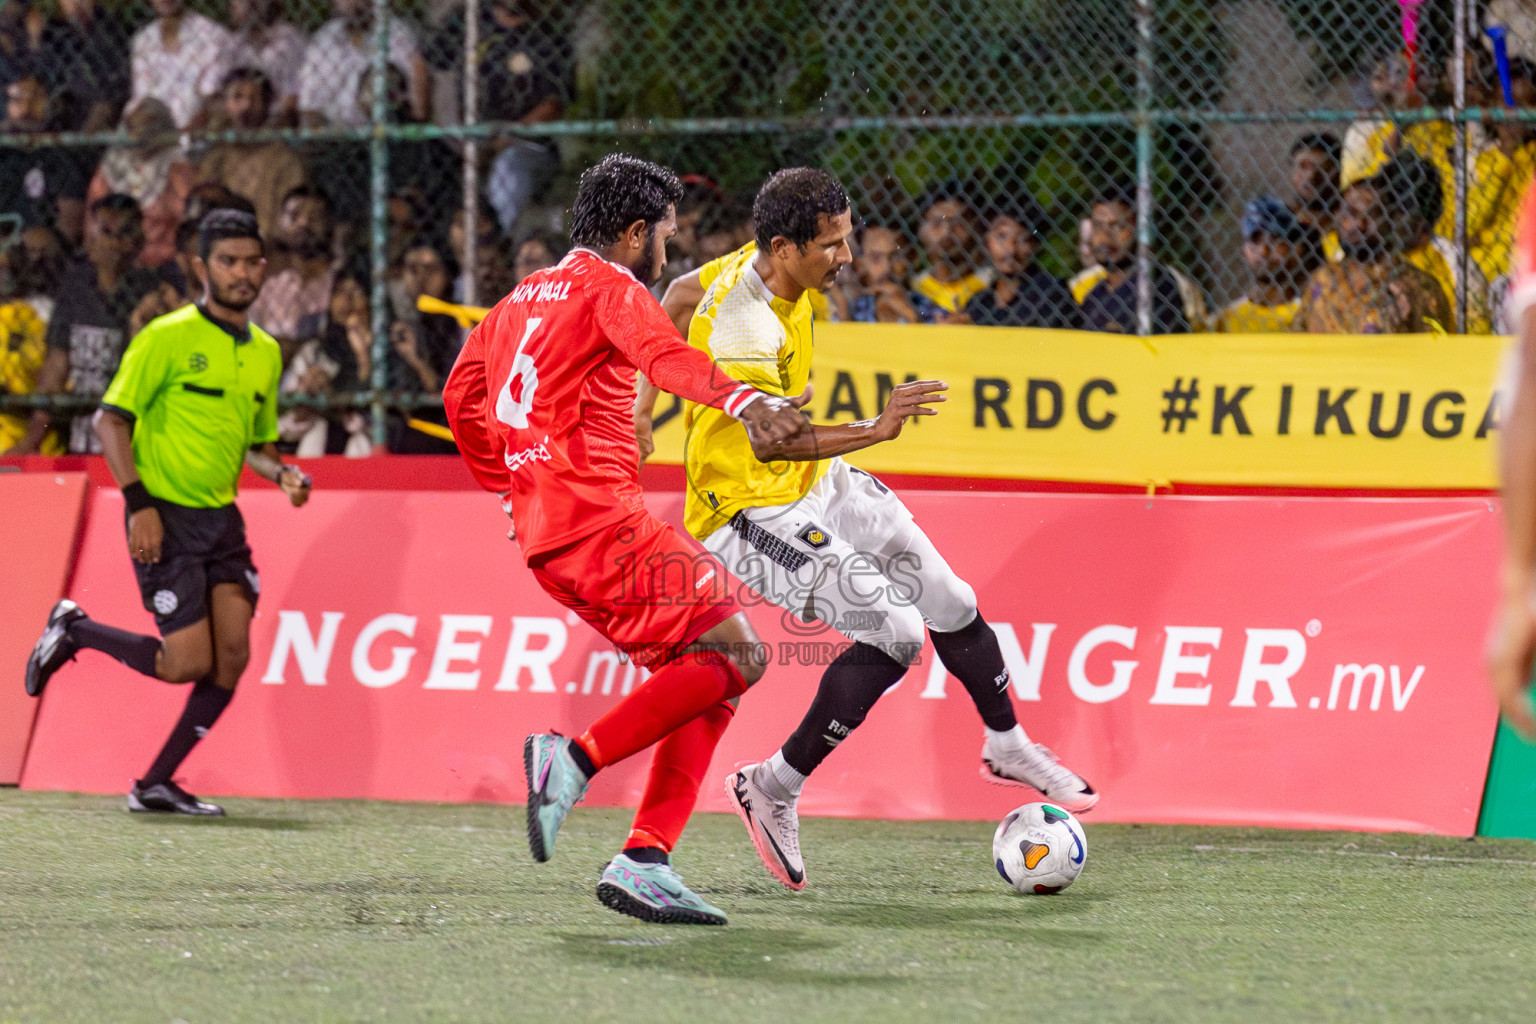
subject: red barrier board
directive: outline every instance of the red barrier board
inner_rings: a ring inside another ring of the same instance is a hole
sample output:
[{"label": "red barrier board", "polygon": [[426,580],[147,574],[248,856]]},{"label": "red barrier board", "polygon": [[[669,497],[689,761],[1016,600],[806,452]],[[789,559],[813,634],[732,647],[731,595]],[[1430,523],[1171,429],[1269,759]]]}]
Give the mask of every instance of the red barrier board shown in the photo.
[{"label": "red barrier board", "polygon": [[[1134,496],[908,493],[909,506],[957,571],[972,583],[1008,654],[1021,721],[1104,793],[1094,820],[1229,823],[1473,834],[1496,715],[1481,678],[1480,651],[1493,599],[1499,536],[1495,503],[1482,499],[1143,498]],[[578,731],[640,679],[597,635],[542,594],[510,544],[495,500],[472,492],[320,492],[300,511],[272,490],[241,498],[264,588],[254,629],[252,662],[234,705],[182,769],[191,790],[216,795],[522,801],[522,736],[533,730]],[[1027,791],[988,786],[977,775],[981,728],[963,688],[936,666],[931,648],[806,787],[805,813],[893,818],[993,818],[1030,798]],[[27,788],[122,791],[153,756],[179,711],[186,691],[143,679],[89,652],[58,675],[45,698],[23,782]],[[814,635],[767,605],[749,611],[774,660],[718,750],[711,776],[774,751],[806,709],[837,634]],[[72,592],[95,617],[150,630],[132,582],[115,491],[98,490]],[[600,775],[588,801],[627,805],[637,800],[646,762],[642,756]],[[655,495],[655,511],[676,521],[682,496]],[[723,796],[711,780],[700,807],[723,811]]]},{"label": "red barrier board", "polygon": [[15,785],[19,780],[38,702],[26,695],[22,684],[23,668],[51,608],[64,593],[88,484],[85,473],[49,473],[0,473],[0,562],[7,570],[6,614],[0,621],[0,709],[0,784]]}]

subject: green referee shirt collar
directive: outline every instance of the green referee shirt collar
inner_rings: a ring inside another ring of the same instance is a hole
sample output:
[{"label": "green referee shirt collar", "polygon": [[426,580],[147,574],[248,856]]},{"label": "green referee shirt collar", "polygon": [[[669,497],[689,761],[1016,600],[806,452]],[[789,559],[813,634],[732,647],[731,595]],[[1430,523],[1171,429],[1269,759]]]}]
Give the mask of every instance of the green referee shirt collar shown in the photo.
[{"label": "green referee shirt collar", "polygon": [[196,309],[205,319],[228,334],[239,344],[244,344],[252,340],[248,324],[237,325],[219,318],[211,314],[203,304],[197,302]]}]

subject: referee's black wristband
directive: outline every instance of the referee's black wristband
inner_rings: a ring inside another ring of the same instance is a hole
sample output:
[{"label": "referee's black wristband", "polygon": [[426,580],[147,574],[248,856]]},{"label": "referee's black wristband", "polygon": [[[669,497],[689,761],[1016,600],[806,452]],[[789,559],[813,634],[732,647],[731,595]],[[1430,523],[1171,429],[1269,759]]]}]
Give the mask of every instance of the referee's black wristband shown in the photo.
[{"label": "referee's black wristband", "polygon": [[141,481],[136,481],[122,488],[122,493],[130,513],[135,513],[143,509],[153,507],[151,495]]}]

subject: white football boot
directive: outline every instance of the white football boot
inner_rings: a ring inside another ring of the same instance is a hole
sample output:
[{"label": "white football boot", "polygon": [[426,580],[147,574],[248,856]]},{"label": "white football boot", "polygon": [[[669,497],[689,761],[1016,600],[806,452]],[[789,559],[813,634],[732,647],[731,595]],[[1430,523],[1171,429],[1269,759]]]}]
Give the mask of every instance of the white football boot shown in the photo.
[{"label": "white football boot", "polygon": [[805,871],[798,844],[798,818],[794,803],[778,799],[757,783],[757,774],[767,769],[762,764],[748,764],[740,767],[724,781],[729,804],[747,827],[757,853],[771,874],[789,889],[798,891],[806,886]]},{"label": "white football boot", "polygon": [[981,775],[986,781],[1001,785],[1019,785],[1033,788],[1071,813],[1080,814],[1093,808],[1099,800],[1099,795],[1088,782],[1062,764],[1056,756],[1042,744],[1026,744],[1020,752],[1003,752],[995,750],[990,736],[983,745]]}]

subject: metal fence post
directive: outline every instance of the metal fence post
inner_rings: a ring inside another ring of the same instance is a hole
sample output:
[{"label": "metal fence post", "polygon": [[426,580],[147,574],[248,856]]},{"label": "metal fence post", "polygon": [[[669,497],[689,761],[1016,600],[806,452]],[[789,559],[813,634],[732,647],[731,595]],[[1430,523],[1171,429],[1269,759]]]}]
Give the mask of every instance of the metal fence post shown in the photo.
[{"label": "metal fence post", "polygon": [[1137,185],[1136,190],[1137,278],[1137,333],[1144,337],[1152,333],[1153,280],[1151,255],[1153,202],[1152,191],[1152,170],[1153,148],[1151,111],[1152,105],[1152,43],[1153,21],[1152,0],[1137,0],[1136,82],[1135,99]]},{"label": "metal fence post", "polygon": [[[463,202],[465,246],[462,270],[465,284],[461,301],[468,305],[477,305],[478,233],[478,205],[480,141],[476,135],[467,134],[463,143]],[[464,79],[464,125],[469,128],[478,122],[479,82],[478,69],[479,53],[479,0],[465,0]]]},{"label": "metal fence post", "polygon": [[388,0],[373,0],[374,24],[374,48],[371,71],[373,90],[370,153],[371,181],[370,186],[371,318],[373,341],[372,347],[371,396],[372,441],[376,447],[385,445],[387,438],[385,416],[388,381],[387,360],[389,349],[389,298],[386,278],[388,267],[387,243],[388,231],[388,130],[390,118],[388,88],[390,14]]},{"label": "metal fence post", "polygon": [[1455,276],[1457,285],[1456,306],[1457,330],[1463,334],[1468,333],[1469,283],[1469,250],[1467,234],[1468,183],[1467,176],[1468,142],[1468,125],[1466,119],[1465,74],[1467,19],[1467,0],[1454,0],[1453,80],[1454,170],[1454,252],[1458,264]]}]

